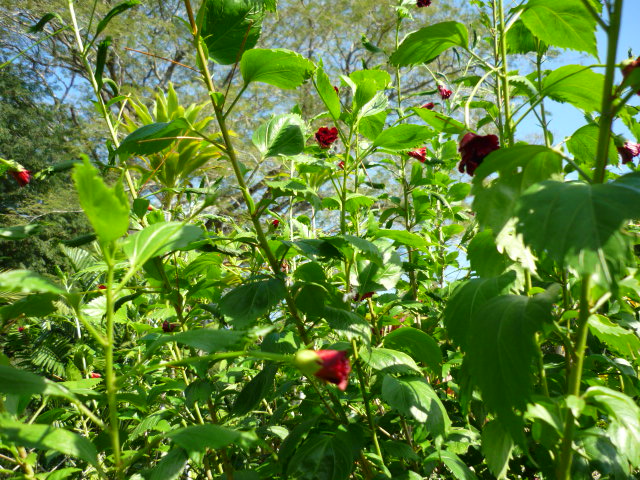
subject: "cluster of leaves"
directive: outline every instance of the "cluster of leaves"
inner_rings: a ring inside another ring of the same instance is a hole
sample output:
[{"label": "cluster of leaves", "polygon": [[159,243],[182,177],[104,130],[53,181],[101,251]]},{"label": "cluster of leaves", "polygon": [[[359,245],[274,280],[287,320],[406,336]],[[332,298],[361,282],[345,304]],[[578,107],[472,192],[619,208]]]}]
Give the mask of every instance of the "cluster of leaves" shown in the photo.
[{"label": "cluster of leaves", "polygon": [[[93,233],[72,240],[65,250],[71,265],[51,280],[24,269],[0,273],[0,327],[7,333],[0,362],[0,450],[9,463],[2,472],[18,478],[187,478],[288,479],[555,478],[631,478],[640,467],[640,417],[637,366],[640,289],[633,246],[640,201],[640,175],[613,169],[622,139],[611,132],[615,117],[639,140],[638,109],[630,104],[640,85],[634,72],[615,85],[616,49],[622,2],[531,0],[507,13],[500,2],[475,1],[487,35],[477,39],[461,21],[427,25],[400,38],[416,4],[405,1],[396,6],[396,43],[380,51],[381,68],[357,70],[331,79],[321,60],[278,48],[256,48],[264,18],[276,10],[275,2],[255,0],[204,0],[196,13],[184,0],[194,61],[206,87],[207,103],[183,106],[172,86],[156,95],[153,109],[120,94],[105,102],[100,92],[115,81],[103,69],[110,43],[103,39],[94,55],[74,23],[78,51],[110,134],[103,166],[110,182],[86,159],[73,168],[73,182]],[[256,115],[251,143],[259,155],[252,160],[231,128],[238,99],[259,84],[287,91],[308,87],[325,108],[313,117],[299,105],[286,113]],[[307,349],[347,351],[353,368],[347,388],[337,388],[297,369],[296,352]],[[541,67],[551,48],[570,48],[596,56],[596,23],[606,25],[610,46],[605,75],[575,64],[548,71]],[[555,145],[546,120],[545,99],[569,103],[585,113],[586,122],[562,145]],[[499,135],[500,148],[472,152],[478,165],[470,184],[456,172],[460,139],[481,128]],[[403,92],[403,74],[418,71],[432,78],[425,108]],[[539,117],[545,145],[515,142],[519,122],[531,113]],[[104,30],[137,2],[123,2],[104,15],[87,37],[95,46]],[[456,52],[463,76],[454,81],[432,66],[446,52]],[[527,75],[509,70],[511,54],[530,54],[536,69]],[[222,81],[211,75],[210,62],[237,70]],[[241,203],[245,214],[225,216],[224,202]],[[230,167],[231,178],[216,178],[220,163]]]}]

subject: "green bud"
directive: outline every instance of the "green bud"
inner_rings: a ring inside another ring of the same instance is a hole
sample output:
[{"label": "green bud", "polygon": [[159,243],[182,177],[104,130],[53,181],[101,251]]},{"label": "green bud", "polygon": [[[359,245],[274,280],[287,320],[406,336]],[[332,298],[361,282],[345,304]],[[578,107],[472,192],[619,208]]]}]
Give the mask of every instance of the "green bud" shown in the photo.
[{"label": "green bud", "polygon": [[299,370],[306,376],[312,376],[321,369],[321,359],[319,355],[314,351],[310,350],[301,350],[296,353],[294,359],[294,363]]}]

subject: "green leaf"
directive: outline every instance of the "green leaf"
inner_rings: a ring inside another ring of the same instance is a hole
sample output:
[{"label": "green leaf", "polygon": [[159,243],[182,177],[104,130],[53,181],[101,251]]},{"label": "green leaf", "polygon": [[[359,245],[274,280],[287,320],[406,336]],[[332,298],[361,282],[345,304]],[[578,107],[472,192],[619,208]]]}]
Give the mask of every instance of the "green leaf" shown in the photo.
[{"label": "green leaf", "polygon": [[318,66],[315,72],[315,84],[317,92],[334,120],[339,120],[341,109],[340,97],[333,87],[328,76],[322,67]]},{"label": "green leaf", "polygon": [[535,338],[536,332],[540,331],[543,324],[551,319],[551,307],[555,291],[551,290],[533,297],[509,295],[496,297],[490,300],[474,313],[470,327],[470,337],[474,340],[467,345],[464,363],[468,365],[472,380],[480,389],[484,403],[490,411],[497,413],[498,418],[513,438],[523,441],[522,422],[515,411],[525,412],[533,390],[533,380],[532,375],[534,362],[540,354]]},{"label": "green leaf", "polygon": [[247,283],[235,288],[224,296],[220,302],[220,309],[224,315],[230,317],[235,326],[239,328],[244,328],[261,316],[265,314],[278,304],[286,295],[286,287],[282,279],[278,278],[274,278],[266,280]]},{"label": "green leaf", "polygon": [[296,114],[281,114],[273,116],[259,127],[253,134],[252,141],[263,157],[274,157],[280,155],[290,156],[300,154],[304,149],[305,140],[304,136],[305,124],[302,118]]},{"label": "green leaf", "polygon": [[57,294],[47,293],[36,293],[38,294],[29,295],[18,300],[8,305],[0,307],[0,318],[6,321],[17,318],[21,315],[28,317],[44,317],[56,311],[58,307],[53,303],[59,298]]},{"label": "green leaf", "polygon": [[513,448],[513,442],[510,436],[507,434],[498,421],[494,420],[486,424],[482,430],[482,451],[489,469],[498,480],[505,478],[509,467],[508,463],[510,459]]},{"label": "green leaf", "polygon": [[467,130],[464,124],[448,116],[438,112],[424,108],[417,107],[412,110],[424,121],[438,132],[454,134],[461,134]]},{"label": "green leaf", "polygon": [[201,452],[207,449],[221,449],[245,437],[249,438],[245,433],[216,425],[207,424],[203,425],[199,425],[183,428],[169,432],[166,436],[170,439],[177,445],[183,448],[188,452]]},{"label": "green leaf", "polygon": [[59,14],[53,12],[49,12],[44,15],[41,18],[35,25],[31,26],[28,30],[29,33],[34,33],[39,32],[44,30],[44,28],[51,20],[56,19],[58,20],[60,24],[65,25],[65,23]]},{"label": "green leaf", "polygon": [[343,336],[348,340],[356,339],[363,341],[365,345],[369,345],[371,338],[371,324],[356,313],[346,310],[329,306],[325,306],[321,311],[320,316],[326,319],[327,323],[333,332],[339,336]]},{"label": "green leaf", "polygon": [[[576,163],[591,166],[595,165],[595,161],[597,156],[597,147],[599,139],[599,127],[593,124],[589,124],[580,128],[571,136],[567,142],[567,147],[573,156]],[[613,142],[610,142],[608,152],[608,163],[615,165],[618,163],[618,153]]]},{"label": "green leaf", "polygon": [[350,445],[343,440],[342,436],[334,435],[319,434],[310,436],[296,451],[289,463],[287,470],[287,475],[298,480],[346,480],[351,473],[353,462]]},{"label": "green leaf", "polygon": [[416,147],[423,144],[427,139],[431,138],[436,134],[433,130],[425,126],[405,124],[401,124],[382,131],[374,141],[372,147],[377,147],[392,151],[401,151]]},{"label": "green leaf", "polygon": [[240,60],[242,52],[252,49],[256,45],[261,33],[261,27],[264,14],[262,0],[205,0],[201,7],[204,11],[198,13],[199,17],[203,18],[201,29],[201,35],[207,48],[209,57],[215,62],[224,65],[232,64]]},{"label": "green leaf", "polygon": [[152,257],[159,256],[185,247],[191,243],[200,239],[203,235],[202,229],[194,225],[185,225],[179,222],[163,222],[150,225],[146,227],[142,230],[126,238],[123,243],[123,249],[128,258],[132,268],[137,269],[139,268]]},{"label": "green leaf", "polygon": [[84,461],[94,466],[98,464],[97,451],[94,445],[87,439],[75,433],[49,425],[33,424],[28,425],[12,420],[7,414],[1,414],[0,419],[0,436],[20,446],[47,451],[52,450]]},{"label": "green leaf", "polygon": [[98,237],[103,244],[115,240],[126,234],[129,226],[129,218],[130,206],[121,181],[119,179],[112,188],[106,186],[98,171],[90,163],[86,157],[83,164],[77,164],[74,168],[73,176],[78,194],[79,201]]},{"label": "green leaf", "polygon": [[238,344],[242,337],[242,333],[231,330],[221,329],[204,328],[200,329],[190,330],[169,335],[162,335],[151,344],[146,351],[149,356],[155,349],[168,342],[175,342],[179,344],[186,345],[209,353],[213,353],[226,350]]},{"label": "green leaf", "polygon": [[640,352],[640,339],[637,334],[614,323],[606,317],[601,315],[592,315],[589,319],[588,327],[591,333],[595,336],[609,348],[628,359],[636,358],[637,361],[638,352]]},{"label": "green leaf", "polygon": [[543,80],[542,95],[562,103],[568,102],[586,112],[594,112],[599,110],[602,105],[602,94],[604,87],[604,75],[593,72],[589,67],[577,65],[566,65],[555,70],[548,75]]},{"label": "green leaf", "polygon": [[66,292],[60,287],[54,284],[47,279],[34,272],[26,270],[13,270],[0,273],[0,291],[16,293],[45,293],[62,294]]},{"label": "green leaf", "polygon": [[107,37],[104,41],[99,44],[97,53],[96,58],[96,67],[94,75],[96,82],[98,86],[98,90],[101,90],[103,85],[103,78],[104,68],[107,57],[108,50],[110,46],[112,41],[112,37]]},{"label": "green leaf", "polygon": [[471,322],[472,317],[490,300],[508,291],[509,287],[513,284],[516,278],[515,272],[509,272],[499,277],[483,279],[474,279],[461,284],[455,291],[447,303],[444,314],[444,324],[450,337],[464,350],[468,347]]},{"label": "green leaf", "polygon": [[177,480],[181,475],[186,465],[189,457],[183,448],[174,448],[167,454],[161,458],[160,462],[150,472],[149,480]]},{"label": "green leaf", "polygon": [[61,391],[55,384],[47,379],[26,371],[17,369],[4,365],[0,365],[0,392],[4,393],[22,395],[43,394],[50,394]]},{"label": "green leaf", "polygon": [[273,364],[266,364],[262,370],[246,384],[238,394],[232,408],[233,415],[244,415],[254,410],[265,397],[273,391],[275,375],[277,372],[277,366]]},{"label": "green leaf", "polygon": [[119,15],[127,10],[140,4],[140,0],[128,0],[119,4],[112,8],[102,20],[97,25],[95,37],[97,37],[107,26],[112,19],[118,15]]},{"label": "green leaf", "polygon": [[283,49],[252,49],[243,54],[240,64],[240,69],[245,85],[254,82],[260,82],[284,89],[295,89],[304,83],[313,73],[315,66],[313,62],[292,51]]},{"label": "green leaf", "polygon": [[428,246],[427,240],[420,235],[403,230],[379,229],[373,232],[374,238],[387,238],[393,240],[398,243],[409,246],[413,248],[420,248]]},{"label": "green leaf", "polygon": [[20,240],[40,233],[42,225],[37,223],[23,225],[10,227],[0,227],[0,239],[7,240]]},{"label": "green leaf", "polygon": [[456,454],[446,450],[441,450],[433,453],[425,460],[426,462],[433,461],[441,461],[453,475],[458,480],[477,480],[477,477]]},{"label": "green leaf", "polygon": [[604,411],[608,417],[608,437],[621,453],[626,456],[632,465],[636,467],[640,466],[640,409],[633,399],[623,393],[604,387],[595,386],[588,388],[583,397],[588,404],[594,404]]},{"label": "green leaf", "polygon": [[386,90],[391,82],[391,77],[387,71],[379,69],[366,69],[364,70],[357,70],[349,74],[349,78],[357,85],[358,85],[364,82],[373,82],[377,91]]},{"label": "green leaf", "polygon": [[596,57],[598,56],[596,38],[596,21],[585,7],[581,0],[529,0],[520,18],[525,25],[535,36],[549,45],[588,53]]},{"label": "green leaf", "polygon": [[159,152],[170,146],[176,141],[176,137],[181,135],[188,129],[188,125],[184,119],[180,118],[167,122],[158,122],[142,126],[131,133],[123,140],[116,152],[120,155],[124,156],[133,155],[148,155]]},{"label": "green leaf", "polygon": [[[509,148],[502,148],[491,153],[476,170],[473,180],[472,193],[474,197],[473,207],[477,214],[477,219],[481,226],[491,228],[496,235],[500,232],[508,221],[513,215],[516,201],[525,190],[532,185],[550,178],[561,178],[562,172],[562,155],[546,147],[537,145],[517,145]],[[498,178],[485,186],[485,180],[494,173],[498,173]]]},{"label": "green leaf", "polygon": [[400,351],[383,348],[374,348],[370,349],[361,349],[360,355],[364,362],[373,369],[385,373],[414,375],[420,373],[420,369],[412,358],[406,354]]},{"label": "green leaf", "polygon": [[507,52],[511,54],[526,54],[532,52],[536,52],[537,48],[535,38],[531,32],[526,26],[522,20],[517,20],[507,32]]},{"label": "green leaf", "polygon": [[428,432],[434,436],[446,435],[451,423],[446,411],[436,392],[431,387],[423,377],[406,377],[396,378],[385,374],[382,385],[382,398],[394,408],[404,415],[412,417],[418,422],[424,424]]},{"label": "green leaf", "polygon": [[478,233],[468,245],[467,254],[471,268],[479,277],[484,278],[498,277],[509,267],[515,263],[504,253],[499,252],[492,231],[489,229]]},{"label": "green leaf", "polygon": [[383,343],[386,348],[402,351],[408,354],[415,360],[423,363],[437,375],[441,373],[442,355],[438,343],[429,335],[422,331],[412,327],[402,327],[387,334],[383,339]]},{"label": "green leaf", "polygon": [[518,219],[517,229],[523,236],[525,243],[538,252],[546,252],[553,260],[570,267],[581,274],[599,273],[599,279],[608,283],[614,282],[614,274],[626,264],[630,250],[628,237],[619,232],[625,220],[638,218],[640,214],[640,174],[632,173],[607,184],[592,185],[579,182],[564,182],[546,181],[532,187],[521,197],[516,212]]},{"label": "green leaf", "polygon": [[406,66],[431,62],[443,52],[452,47],[458,46],[466,49],[468,44],[468,33],[466,27],[461,23],[450,21],[428,26],[410,34],[404,39],[397,49],[391,56],[389,60],[392,65],[399,66]]}]

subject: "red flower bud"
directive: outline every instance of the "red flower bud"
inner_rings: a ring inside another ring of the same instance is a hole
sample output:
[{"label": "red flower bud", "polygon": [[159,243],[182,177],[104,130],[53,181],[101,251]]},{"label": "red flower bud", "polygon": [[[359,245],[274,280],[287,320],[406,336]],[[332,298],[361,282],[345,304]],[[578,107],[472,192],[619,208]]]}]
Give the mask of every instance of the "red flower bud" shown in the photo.
[{"label": "red flower bud", "polygon": [[337,140],[338,136],[338,131],[336,127],[333,127],[330,129],[326,127],[320,127],[315,135],[316,140],[320,147],[324,149],[328,148]]},{"label": "red flower bud", "polygon": [[368,293],[360,294],[356,294],[355,298],[354,296],[354,301],[360,301],[364,300],[373,296],[374,292],[366,292]]},{"label": "red flower bud", "polygon": [[640,155],[640,144],[632,143],[627,141],[622,147],[617,147],[618,152],[621,157],[623,165],[624,164],[631,162],[633,158]]},{"label": "red flower bud", "polygon": [[173,323],[171,323],[165,320],[162,325],[162,328],[163,332],[168,333],[172,333],[178,326],[177,324]]},{"label": "red flower bud", "polygon": [[[627,79],[625,78],[632,73],[635,69],[640,68],[640,57],[639,57],[634,61],[626,60],[623,64],[622,72],[623,78]],[[637,91],[638,95],[640,95],[640,91]],[[623,163],[627,163],[625,162],[623,161]]]},{"label": "red flower bud", "polygon": [[448,99],[452,95],[452,91],[447,89],[442,85],[438,85],[438,90],[442,99],[444,100]]},{"label": "red flower bud", "polygon": [[96,287],[100,290],[106,290],[107,288],[104,284],[100,284]]},{"label": "red flower bud", "polygon": [[18,326],[18,330],[21,334],[25,329],[25,328],[21,326],[19,328]]},{"label": "red flower bud", "polygon": [[32,173],[28,170],[25,169],[18,171],[9,171],[10,175],[14,178],[21,188],[25,186],[30,182],[31,178],[30,173]]},{"label": "red flower bud", "polygon": [[277,219],[273,219],[275,220],[272,220],[271,224],[274,228],[278,228],[279,227],[280,221]]},{"label": "red flower bud", "polygon": [[297,367],[306,375],[313,375],[328,382],[336,384],[341,391],[347,390],[348,378],[351,368],[349,360],[345,351],[329,350],[319,350],[315,351],[307,350],[302,350],[297,353],[294,361]]},{"label": "red flower bud", "polygon": [[93,372],[91,372],[89,376],[91,377],[89,378],[101,378],[101,374]]},{"label": "red flower bud", "polygon": [[339,93],[339,88],[337,86],[333,86],[334,91],[335,89],[336,94],[338,94],[339,96],[340,91]]},{"label": "red flower bud", "polygon": [[431,110],[434,108],[435,104],[432,102],[428,102],[420,107],[420,108],[424,108],[430,110]]},{"label": "red flower bud", "polygon": [[431,0],[417,0],[416,5],[418,8],[427,7],[431,5]]},{"label": "red flower bud", "polygon": [[149,211],[153,211],[154,209],[150,204],[147,209]]},{"label": "red flower bud", "polygon": [[422,163],[426,163],[426,148],[424,147],[411,151],[407,152],[407,155],[418,160]]},{"label": "red flower bud", "polygon": [[344,170],[345,166],[345,162],[343,161],[339,161],[341,162],[337,162],[339,163],[337,164],[340,169]]},{"label": "red flower bud", "polygon": [[473,176],[476,168],[480,165],[486,156],[490,153],[500,148],[499,143],[499,138],[495,135],[491,135],[481,136],[469,131],[462,139],[459,146],[459,151],[461,154],[462,159],[458,167],[461,174],[466,171],[469,175]]}]

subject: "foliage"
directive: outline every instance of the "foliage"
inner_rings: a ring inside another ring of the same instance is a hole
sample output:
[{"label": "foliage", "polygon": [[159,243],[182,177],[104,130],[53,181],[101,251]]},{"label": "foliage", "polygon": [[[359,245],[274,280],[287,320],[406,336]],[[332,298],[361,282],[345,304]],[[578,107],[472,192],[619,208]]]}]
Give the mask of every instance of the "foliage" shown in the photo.
[{"label": "foliage", "polygon": [[[73,187],[93,233],[65,240],[66,261],[51,279],[28,268],[0,272],[0,447],[4,473],[17,478],[148,478],[327,479],[632,478],[640,472],[637,310],[640,305],[636,244],[640,182],[632,161],[618,168],[615,148],[639,142],[635,79],[615,84],[621,2],[531,0],[506,13],[501,2],[473,1],[481,26],[446,19],[422,27],[413,21],[434,5],[404,1],[385,12],[376,43],[361,36],[363,68],[342,71],[306,52],[268,45],[271,18],[292,13],[269,0],[206,0],[196,9],[186,0],[174,33],[188,49],[206,95],[191,105],[168,81],[151,102],[125,94],[108,66],[111,41],[144,8],[134,1],[111,5],[97,3],[93,15],[69,2],[65,11],[44,16],[33,31],[72,19],[64,32],[65,52],[89,83],[106,141],[72,167]],[[547,70],[543,62],[559,47],[595,55],[596,24],[606,25],[607,55],[604,74],[578,64]],[[573,137],[554,146],[545,106],[548,101],[566,102],[587,115]],[[266,86],[311,99],[273,109],[269,95],[247,116],[240,103]],[[520,122],[530,114],[539,119],[544,145],[518,142]],[[532,58],[534,71],[515,71],[512,62],[515,52]],[[23,242],[31,228],[2,229],[9,242]],[[636,138],[624,139],[612,131],[618,118]],[[427,77],[425,91],[412,90],[417,76]],[[451,61],[460,78],[450,78]],[[416,95],[430,101],[418,107]],[[334,48],[347,48],[340,37]]]}]

